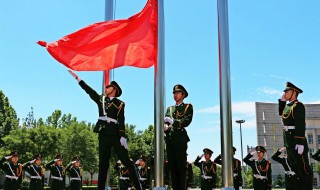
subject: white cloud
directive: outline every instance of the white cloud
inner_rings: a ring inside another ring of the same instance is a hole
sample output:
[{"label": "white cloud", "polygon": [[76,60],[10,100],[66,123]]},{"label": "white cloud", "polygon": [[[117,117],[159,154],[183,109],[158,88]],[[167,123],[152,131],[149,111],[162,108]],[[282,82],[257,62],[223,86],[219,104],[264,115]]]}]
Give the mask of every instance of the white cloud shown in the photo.
[{"label": "white cloud", "polygon": [[276,95],[280,97],[282,96],[283,92],[278,90],[266,87],[262,87],[264,88],[258,88],[257,91],[261,93],[263,93],[269,95]]},{"label": "white cloud", "polygon": [[[245,115],[250,116],[254,116],[255,114],[255,102],[239,102],[237,103],[232,103],[232,113],[235,114]],[[218,105],[215,106],[198,110],[195,112],[202,113],[220,113],[220,106]]]},{"label": "white cloud", "polygon": [[308,102],[305,104],[320,104],[320,100],[316,101]]}]

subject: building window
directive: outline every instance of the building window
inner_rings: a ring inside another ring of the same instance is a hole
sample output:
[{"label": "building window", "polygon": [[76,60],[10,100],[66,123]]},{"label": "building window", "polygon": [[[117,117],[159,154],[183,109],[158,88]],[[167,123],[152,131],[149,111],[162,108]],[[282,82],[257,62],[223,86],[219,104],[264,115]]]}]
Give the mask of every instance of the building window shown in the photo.
[{"label": "building window", "polygon": [[318,135],[318,144],[320,144],[320,135]]},{"label": "building window", "polygon": [[262,119],[265,120],[265,112],[263,110],[262,115]]},{"label": "building window", "polygon": [[264,123],[263,125],[264,133],[266,133],[266,127]]},{"label": "building window", "polygon": [[312,134],[308,134],[308,140],[309,144],[313,144],[313,135]]},{"label": "building window", "polygon": [[313,180],[313,184],[314,186],[318,186],[317,179],[318,178],[314,178]]}]

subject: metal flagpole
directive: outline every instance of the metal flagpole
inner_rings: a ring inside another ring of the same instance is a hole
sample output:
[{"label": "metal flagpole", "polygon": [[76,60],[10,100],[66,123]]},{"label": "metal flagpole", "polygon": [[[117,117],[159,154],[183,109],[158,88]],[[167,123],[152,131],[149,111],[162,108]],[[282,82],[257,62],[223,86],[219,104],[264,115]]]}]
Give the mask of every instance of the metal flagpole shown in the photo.
[{"label": "metal flagpole", "polygon": [[233,167],[231,163],[233,163],[232,146],[232,119],[231,110],[230,73],[229,41],[228,20],[228,0],[217,0],[218,24],[219,50],[219,58],[220,92],[220,116],[222,133],[221,134],[221,138],[222,162],[223,169],[222,178],[223,180],[222,185],[224,190],[229,190],[233,189]]},{"label": "metal flagpole", "polygon": [[155,66],[154,86],[154,109],[155,143],[155,153],[154,157],[155,161],[154,168],[155,166],[155,189],[160,190],[164,190],[164,177],[163,173],[164,157],[164,140],[163,127],[164,123],[163,119],[164,115],[164,102],[165,98],[164,96],[165,88],[164,90],[165,72],[165,53],[164,49],[165,45],[164,38],[165,37],[164,32],[164,5],[163,0],[158,0],[158,58],[157,63]]},{"label": "metal flagpole", "polygon": [[[114,19],[114,0],[105,0],[105,21],[112,20]],[[107,71],[103,71],[103,76],[102,89],[102,93],[103,95],[105,91],[106,81],[105,79],[108,77],[109,77],[108,80],[109,83],[112,79],[113,77],[113,72],[110,70],[105,70]],[[110,190],[110,170],[108,170],[106,184],[106,189]]]}]

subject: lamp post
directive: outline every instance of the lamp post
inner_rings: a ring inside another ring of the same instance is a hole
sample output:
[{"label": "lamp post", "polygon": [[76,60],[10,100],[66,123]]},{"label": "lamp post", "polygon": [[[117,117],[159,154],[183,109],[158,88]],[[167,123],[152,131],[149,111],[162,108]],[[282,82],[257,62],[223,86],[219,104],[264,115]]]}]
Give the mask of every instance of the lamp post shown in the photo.
[{"label": "lamp post", "polygon": [[[236,123],[240,124],[240,133],[241,147],[241,156],[242,168],[244,166],[243,163],[243,151],[242,136],[242,129],[241,124],[245,122],[245,120],[236,120]],[[244,174],[242,169],[242,173],[243,187],[245,183],[244,178]]]}]

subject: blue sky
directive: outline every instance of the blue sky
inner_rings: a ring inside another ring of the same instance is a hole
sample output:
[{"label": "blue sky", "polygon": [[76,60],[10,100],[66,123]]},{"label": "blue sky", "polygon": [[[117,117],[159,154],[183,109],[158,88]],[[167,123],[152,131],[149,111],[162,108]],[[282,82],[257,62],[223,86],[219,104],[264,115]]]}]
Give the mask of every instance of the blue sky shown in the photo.
[{"label": "blue sky", "polygon": [[[276,102],[284,88],[285,82],[291,81],[304,90],[299,100],[306,103],[320,103],[318,84],[320,80],[319,69],[320,51],[320,22],[319,1],[311,0],[307,2],[294,0],[272,0],[266,1],[245,0],[241,1],[229,1],[230,62],[233,121],[241,118],[247,121],[243,125],[243,145],[257,146],[254,102]],[[79,119],[95,123],[97,116],[97,107],[81,89],[63,66],[52,58],[45,49],[36,44],[37,40],[54,41],[87,25],[104,20],[104,1],[83,1],[31,0],[29,1],[8,1],[0,5],[0,89],[8,96],[11,103],[16,110],[19,118],[24,118],[33,106],[36,118],[46,118],[56,109],[60,109],[64,113],[71,113]],[[193,104],[195,110],[193,121],[187,130],[191,139],[188,151],[190,162],[206,147],[212,148],[216,157],[220,152],[219,91],[217,19],[216,1],[204,0],[199,3],[189,0],[181,1],[167,0],[165,4],[165,34],[166,106],[173,105],[172,87],[178,83],[183,84],[190,94],[185,101]],[[141,69],[128,67],[115,69],[115,79],[121,85],[123,92],[121,99],[126,102],[126,122],[137,126],[139,130],[145,129],[149,124],[153,124],[153,68]],[[115,19],[126,18],[140,11],[147,0],[116,0]],[[102,72],[77,72],[78,75],[99,92],[101,92]],[[234,145],[240,150],[239,124],[233,123]],[[240,158],[240,151],[238,151],[236,157]]]}]

